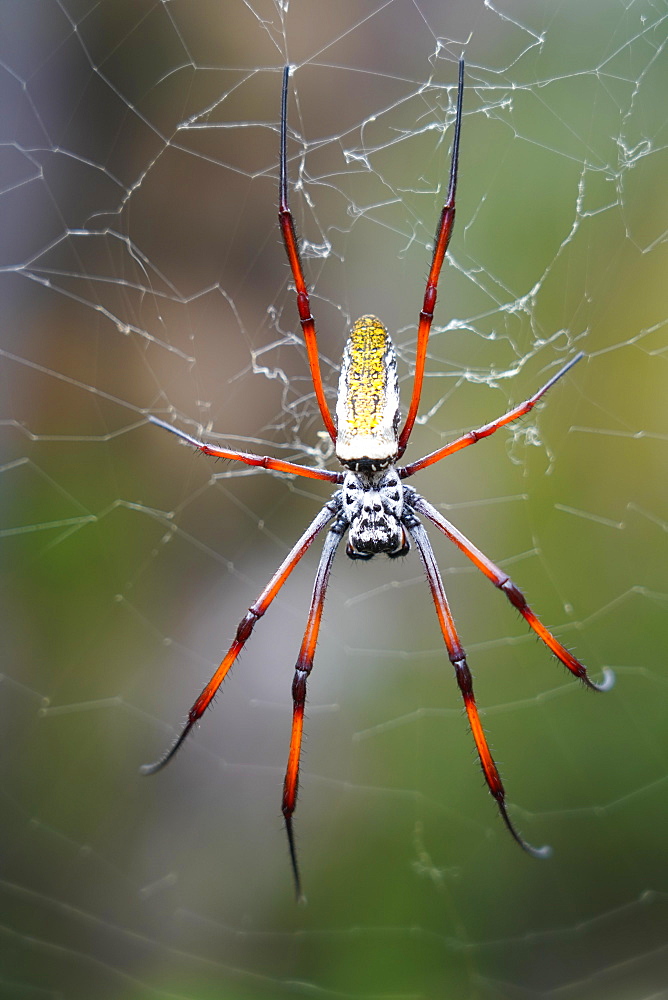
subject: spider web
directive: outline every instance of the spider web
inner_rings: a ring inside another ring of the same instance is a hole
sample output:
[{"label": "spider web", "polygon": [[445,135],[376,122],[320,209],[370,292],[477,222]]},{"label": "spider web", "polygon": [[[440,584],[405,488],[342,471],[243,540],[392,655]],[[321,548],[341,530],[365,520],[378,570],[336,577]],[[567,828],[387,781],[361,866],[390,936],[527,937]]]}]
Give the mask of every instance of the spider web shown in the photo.
[{"label": "spider web", "polygon": [[[3,668],[0,997],[92,998],[526,998],[642,1000],[667,996],[665,829],[666,774],[665,459],[666,3],[392,0],[370,3],[24,0],[1,5],[2,412]],[[160,753],[230,642],[237,622],[328,494],[325,485],[207,461],[145,421],[149,412],[237,447],[312,464],[331,461],[313,396],[275,216],[280,69],[293,63],[289,104],[291,201],[302,242],[330,399],[347,328],[359,313],[378,312],[394,333],[406,403],[430,245],[447,178],[459,55],[467,64],[457,224],[441,283],[420,416],[407,457],[414,459],[529,396],[578,349],[586,355],[529,418],[418,476],[413,484],[511,574],[542,618],[597,676],[611,666],[618,686],[606,696],[590,695],[566,676],[503,598],[443,539],[432,537],[514,817],[528,840],[556,848],[549,863],[523,856],[504,829],[484,787],[418,559],[335,565],[312,679],[296,830],[309,906],[294,905],[279,804],[291,713],[290,687],[317,559],[316,544],[257,629],[213,709],[170,769],[148,780],[137,769]]]}]

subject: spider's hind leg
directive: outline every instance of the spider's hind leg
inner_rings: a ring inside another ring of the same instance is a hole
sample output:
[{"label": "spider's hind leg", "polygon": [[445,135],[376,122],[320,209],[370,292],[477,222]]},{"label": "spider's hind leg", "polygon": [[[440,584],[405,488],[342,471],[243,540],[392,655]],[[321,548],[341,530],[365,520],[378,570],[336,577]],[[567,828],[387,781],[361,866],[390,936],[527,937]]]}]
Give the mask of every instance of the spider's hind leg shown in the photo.
[{"label": "spider's hind leg", "polygon": [[298,789],[307,683],[312,668],[330,573],[337,548],[347,527],[348,521],[340,514],[328,531],[316,574],[309,613],[300,651],[296,664],[292,688],[293,706],[293,715],[289,753],[284,782],[282,808],[286,829],[297,900],[304,901],[293,827],[293,816],[295,809]]},{"label": "spider's hind leg", "polygon": [[536,858],[548,857],[552,851],[548,846],[535,848],[522,837],[509,817],[506,805],[505,790],[496,764],[491,754],[479,715],[474,695],[472,678],[464,650],[461,645],[445,593],[440,573],[426,531],[416,516],[412,513],[404,518],[404,523],[412,536],[424,567],[442,633],[462,697],[488,790],[496,802],[503,821],[514,839],[524,851]]}]

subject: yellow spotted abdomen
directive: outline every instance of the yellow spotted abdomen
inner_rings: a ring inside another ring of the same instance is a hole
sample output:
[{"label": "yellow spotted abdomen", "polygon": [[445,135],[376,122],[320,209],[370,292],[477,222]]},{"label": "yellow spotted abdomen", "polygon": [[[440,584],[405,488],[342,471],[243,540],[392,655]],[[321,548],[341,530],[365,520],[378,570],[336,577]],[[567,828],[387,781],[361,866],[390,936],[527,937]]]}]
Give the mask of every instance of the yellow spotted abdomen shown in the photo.
[{"label": "yellow spotted abdomen", "polygon": [[344,351],[336,410],[337,424],[336,454],[343,465],[350,467],[384,468],[397,457],[397,429],[399,417],[399,401],[396,356],[387,330],[377,317],[368,314],[355,322]]}]

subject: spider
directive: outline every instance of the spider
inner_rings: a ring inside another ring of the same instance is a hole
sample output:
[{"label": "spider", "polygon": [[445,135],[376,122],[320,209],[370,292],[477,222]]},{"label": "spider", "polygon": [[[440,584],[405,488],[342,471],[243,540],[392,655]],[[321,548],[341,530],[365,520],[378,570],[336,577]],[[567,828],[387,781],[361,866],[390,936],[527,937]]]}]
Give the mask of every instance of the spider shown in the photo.
[{"label": "spider", "polygon": [[299,252],[296,231],[288,200],[287,159],[287,110],[289,65],[283,71],[281,110],[278,220],[297,294],[297,306],[319,410],[343,471],[330,471],[220,447],[199,440],[151,415],[149,421],[171,432],[205,454],[275,471],[334,483],[338,488],[300,537],[239,624],[231,647],[195,702],[174,744],[157,762],[141,767],[144,774],[156,773],[172,759],[211,702],[253,630],[319,533],[328,527],[316,575],[307,622],[292,684],[293,714],[289,751],[283,789],[282,808],[297,899],[303,898],[292,820],[297,797],[307,682],[312,666],[333,559],[343,537],[347,534],[346,555],[353,560],[368,560],[382,552],[392,559],[407,555],[412,541],[421,558],[450,661],[453,666],[487,786],[511,835],[523,850],[536,857],[548,856],[550,847],[534,848],[522,837],[508,815],[504,787],[489,748],[476,706],[471,675],[454,622],[435,557],[420,516],[428,520],[464,553],[505,596],[562,664],[588,687],[598,692],[611,688],[615,676],[607,668],[600,684],[591,680],[586,669],[538,619],[515,584],[432,505],[404,481],[416,473],[486,437],[530,412],[547,391],[584,356],[576,353],[538,392],[500,417],[421,458],[403,466],[397,464],[405,452],[419,408],[428,342],[436,301],[438,281],[454,224],[464,82],[464,59],[459,62],[457,102],[448,191],[436,231],[433,255],[418,323],[415,371],[411,400],[401,432],[396,355],[386,327],[373,315],[364,315],[354,323],[343,354],[335,417],[329,411],[320,370],[315,325]]}]

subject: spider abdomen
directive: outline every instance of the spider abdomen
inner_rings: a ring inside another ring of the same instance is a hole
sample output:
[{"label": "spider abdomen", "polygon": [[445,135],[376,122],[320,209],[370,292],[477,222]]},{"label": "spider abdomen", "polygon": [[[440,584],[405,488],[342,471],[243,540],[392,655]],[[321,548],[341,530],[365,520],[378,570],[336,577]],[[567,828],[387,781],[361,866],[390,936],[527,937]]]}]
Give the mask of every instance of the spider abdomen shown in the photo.
[{"label": "spider abdomen", "polygon": [[367,314],[356,321],[349,336],[343,356],[336,409],[337,427],[336,452],[339,461],[349,469],[377,471],[386,468],[397,457],[397,433],[399,417],[399,395],[396,356],[388,331],[377,317]]}]

